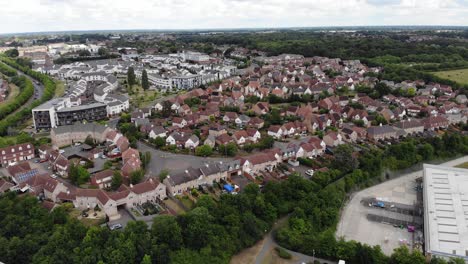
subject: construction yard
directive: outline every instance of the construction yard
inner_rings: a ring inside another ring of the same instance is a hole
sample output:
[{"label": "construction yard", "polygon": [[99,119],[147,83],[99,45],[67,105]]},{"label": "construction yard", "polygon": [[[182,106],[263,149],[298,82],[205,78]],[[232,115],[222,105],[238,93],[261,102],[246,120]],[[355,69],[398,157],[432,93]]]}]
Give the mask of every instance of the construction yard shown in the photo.
[{"label": "construction yard", "polygon": [[[336,234],[338,238],[342,237],[346,240],[353,240],[371,245],[379,245],[385,254],[390,255],[394,249],[405,243],[409,248],[413,248],[413,242],[422,241],[422,233],[420,229],[423,220],[421,208],[417,204],[422,198],[420,184],[417,183],[416,179],[422,177],[422,170],[403,175],[399,177],[353,194],[351,199],[343,210]],[[447,166],[456,166],[467,161],[468,157],[464,157],[441,164]],[[407,226],[415,227],[415,232],[409,232]]]}]

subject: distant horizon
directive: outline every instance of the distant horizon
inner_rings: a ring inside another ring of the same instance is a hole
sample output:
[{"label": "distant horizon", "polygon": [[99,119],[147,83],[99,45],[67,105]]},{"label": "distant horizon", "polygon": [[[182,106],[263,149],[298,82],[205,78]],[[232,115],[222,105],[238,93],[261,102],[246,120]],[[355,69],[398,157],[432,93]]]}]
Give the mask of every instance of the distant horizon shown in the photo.
[{"label": "distant horizon", "polygon": [[199,28],[149,29],[140,28],[130,29],[84,29],[68,30],[46,31],[15,32],[5,33],[0,33],[0,36],[29,35],[65,34],[68,33],[76,34],[83,33],[129,33],[133,32],[146,33],[168,33],[177,32],[175,33],[184,32],[213,32],[217,31],[222,32],[249,31],[285,30],[317,30],[324,29],[328,30],[353,29],[359,30],[366,29],[373,29],[377,30],[382,29],[390,29],[399,30],[399,29],[411,31],[412,29],[419,30],[423,29],[434,30],[440,29],[453,30],[468,30],[468,26],[444,25],[405,25],[366,25],[344,26],[302,26],[280,27],[250,27],[228,28]]},{"label": "distant horizon", "polygon": [[136,0],[131,1],[117,0],[14,0],[2,4],[2,19],[5,23],[0,24],[0,35],[11,34],[53,32],[92,31],[152,30],[171,31],[191,31],[200,29],[224,30],[229,29],[287,28],[379,26],[417,25],[426,26],[446,25],[456,27],[468,26],[468,0],[348,0],[344,1],[328,0],[217,0],[162,0],[158,1]]}]

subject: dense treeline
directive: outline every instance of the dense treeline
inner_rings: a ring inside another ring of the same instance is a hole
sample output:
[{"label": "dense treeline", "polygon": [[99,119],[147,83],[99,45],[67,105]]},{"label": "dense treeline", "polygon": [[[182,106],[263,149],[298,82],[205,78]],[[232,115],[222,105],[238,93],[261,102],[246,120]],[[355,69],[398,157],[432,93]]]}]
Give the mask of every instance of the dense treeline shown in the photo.
[{"label": "dense treeline", "polygon": [[[202,43],[213,43],[218,45],[225,44],[234,44],[253,49],[257,49],[268,52],[271,55],[277,55],[283,53],[290,53],[301,54],[308,57],[317,56],[323,56],[335,58],[351,59],[362,58],[373,58],[385,55],[390,55],[398,57],[407,57],[409,62],[409,58],[418,58],[417,61],[434,62],[434,58],[430,57],[435,55],[443,61],[447,59],[468,60],[468,44],[462,41],[457,41],[437,42],[437,44],[429,42],[407,42],[397,36],[393,37],[384,36],[378,37],[373,36],[361,37],[355,37],[343,35],[332,35],[324,33],[312,32],[279,32],[268,34],[239,34],[207,35],[200,36],[196,35],[183,36],[180,40],[187,43],[201,42]],[[424,61],[425,57],[430,61]]]},{"label": "dense treeline", "polygon": [[14,98],[10,101],[6,103],[0,105],[0,120],[18,109],[29,100],[34,93],[34,87],[31,81],[27,78],[23,76],[16,77],[12,78],[11,82],[20,88],[20,92],[17,97]]},{"label": "dense treeline", "polygon": [[25,73],[26,74],[37,80],[44,86],[44,90],[42,95],[40,99],[35,101],[28,107],[24,108],[20,111],[13,114],[11,114],[0,120],[0,135],[2,136],[7,135],[8,129],[16,126],[23,121],[31,116],[31,110],[35,107],[53,98],[54,94],[55,94],[56,84],[48,75],[44,74],[34,71],[28,67],[22,65],[18,63],[14,60],[0,55],[0,60],[10,66]]},{"label": "dense treeline", "polygon": [[37,80],[44,86],[44,92],[42,96],[39,100],[34,103],[35,105],[34,107],[53,98],[55,91],[56,85],[53,79],[48,76],[48,75],[37,72],[26,66],[21,65],[14,60],[9,58],[4,57],[0,57],[0,60],[12,67],[21,71],[28,75]]},{"label": "dense treeline", "polygon": [[387,165],[387,160],[394,159],[399,168],[405,167],[428,158],[445,157],[468,153],[468,136],[448,135],[438,139],[411,140],[382,150],[376,149],[366,152],[357,159],[348,153],[352,150],[347,144],[335,150],[336,159],[330,164],[331,172],[315,175],[312,181],[293,175],[287,181],[267,183],[261,192],[257,185],[249,185],[238,195],[223,194],[217,202],[210,196],[201,196],[193,210],[177,217],[169,216],[157,216],[150,230],[144,222],[132,222],[121,232],[114,232],[102,227],[86,227],[67,216],[70,206],[62,205],[49,214],[39,207],[36,199],[31,197],[20,198],[13,194],[8,194],[0,198],[0,261],[8,263],[198,263],[228,263],[231,256],[242,249],[251,246],[265,235],[279,217],[290,214],[288,225],[277,232],[276,237],[283,246],[308,254],[313,254],[331,259],[343,259],[350,263],[424,263],[424,257],[418,252],[410,253],[404,248],[399,249],[390,257],[384,255],[379,247],[372,247],[355,242],[336,241],[334,233],[339,216],[339,211],[347,197],[347,192],[376,180]]},{"label": "dense treeline", "polygon": [[318,56],[347,59],[359,59],[371,66],[384,66],[384,72],[378,75],[379,78],[396,81],[423,79],[427,82],[437,82],[450,85],[456,88],[468,89],[468,85],[463,86],[452,81],[439,78],[423,71],[433,71],[468,67],[468,43],[455,39],[437,39],[420,42],[408,42],[408,37],[389,33],[359,32],[366,37],[355,37],[337,34],[333,35],[315,32],[278,32],[269,34],[228,34],[207,36],[187,35],[180,38],[182,42],[191,43],[195,42],[220,44],[232,44],[254,49],[265,51],[270,55],[277,55],[283,53],[301,54],[307,57]]},{"label": "dense treeline", "polygon": [[12,77],[17,75],[17,72],[13,69],[12,69],[6,65],[2,63],[0,63],[0,73],[1,73],[9,77]]}]

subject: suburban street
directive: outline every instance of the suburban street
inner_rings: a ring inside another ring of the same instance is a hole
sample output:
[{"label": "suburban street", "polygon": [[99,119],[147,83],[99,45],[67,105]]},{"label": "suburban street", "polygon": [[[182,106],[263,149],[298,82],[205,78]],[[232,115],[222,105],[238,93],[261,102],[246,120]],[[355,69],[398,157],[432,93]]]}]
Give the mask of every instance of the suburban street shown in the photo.
[{"label": "suburban street", "polygon": [[28,105],[32,103],[33,101],[41,98],[43,94],[44,90],[44,89],[43,85],[38,82],[33,78],[29,76],[18,70],[17,71],[18,75],[21,76],[25,76],[33,83],[34,89],[34,94],[30,99],[25,105]]},{"label": "suburban street", "polygon": [[151,152],[151,162],[149,163],[148,174],[157,176],[162,170],[166,169],[173,173],[177,173],[182,171],[190,167],[200,167],[206,164],[213,164],[217,162],[225,162],[232,161],[234,158],[221,158],[201,157],[189,155],[179,154],[175,154],[158,150],[146,144],[139,141],[137,145],[139,151],[143,153],[147,151]]}]

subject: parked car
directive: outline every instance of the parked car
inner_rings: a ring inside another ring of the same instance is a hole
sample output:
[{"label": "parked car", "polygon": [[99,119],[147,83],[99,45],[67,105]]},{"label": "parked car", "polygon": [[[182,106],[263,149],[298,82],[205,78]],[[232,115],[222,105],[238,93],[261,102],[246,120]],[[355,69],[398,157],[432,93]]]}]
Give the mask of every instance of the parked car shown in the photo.
[{"label": "parked car", "polygon": [[110,225],[110,230],[115,230],[123,228],[124,227],[120,224],[115,224],[111,226]]},{"label": "parked car", "polygon": [[305,174],[309,176],[313,176],[314,172],[314,170],[310,169],[308,170],[307,170]]},{"label": "parked car", "polygon": [[54,180],[55,178],[56,180],[57,176],[56,174],[52,174],[51,176]]}]

